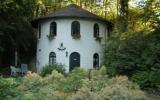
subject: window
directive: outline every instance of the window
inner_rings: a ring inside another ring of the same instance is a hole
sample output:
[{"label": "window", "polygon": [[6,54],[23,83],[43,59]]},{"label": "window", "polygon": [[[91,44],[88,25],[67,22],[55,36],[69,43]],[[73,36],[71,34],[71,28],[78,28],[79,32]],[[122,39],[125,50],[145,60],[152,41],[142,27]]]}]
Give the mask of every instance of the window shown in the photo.
[{"label": "window", "polygon": [[55,64],[56,62],[56,54],[54,52],[50,52],[49,57],[49,64]]},{"label": "window", "polygon": [[96,52],[93,56],[93,67],[95,68],[99,67],[99,56]]},{"label": "window", "polygon": [[94,37],[97,38],[99,37],[99,25],[98,24],[94,24]]},{"label": "window", "polygon": [[75,38],[80,38],[80,23],[78,21],[74,21],[73,23],[72,21],[71,30],[71,35]]},{"label": "window", "polygon": [[40,40],[41,36],[41,24],[39,22],[38,27],[38,34],[39,32],[38,37]]},{"label": "window", "polygon": [[56,22],[52,22],[50,25],[50,34],[48,35],[52,36],[56,36],[57,32],[57,26]]}]

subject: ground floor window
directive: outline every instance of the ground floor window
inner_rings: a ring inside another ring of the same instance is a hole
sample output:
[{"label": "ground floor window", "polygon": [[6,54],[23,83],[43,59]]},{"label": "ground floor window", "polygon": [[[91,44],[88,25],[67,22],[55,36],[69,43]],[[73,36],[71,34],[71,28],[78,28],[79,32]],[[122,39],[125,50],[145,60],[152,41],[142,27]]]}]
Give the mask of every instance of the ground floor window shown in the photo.
[{"label": "ground floor window", "polygon": [[49,64],[55,64],[56,62],[56,56],[55,52],[50,52],[49,57]]},{"label": "ground floor window", "polygon": [[95,53],[93,56],[93,67],[95,68],[99,67],[99,57],[98,53]]}]

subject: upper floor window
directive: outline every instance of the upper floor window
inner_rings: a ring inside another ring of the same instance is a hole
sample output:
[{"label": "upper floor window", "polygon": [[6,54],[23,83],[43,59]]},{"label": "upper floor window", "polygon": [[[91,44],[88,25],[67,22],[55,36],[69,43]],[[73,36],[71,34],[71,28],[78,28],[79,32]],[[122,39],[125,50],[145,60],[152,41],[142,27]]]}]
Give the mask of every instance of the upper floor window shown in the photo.
[{"label": "upper floor window", "polygon": [[50,25],[50,34],[48,35],[52,36],[56,36],[57,32],[57,26],[56,22],[52,22]]},{"label": "upper floor window", "polygon": [[94,37],[97,38],[99,37],[99,25],[98,24],[94,24]]},{"label": "upper floor window", "polygon": [[50,52],[49,57],[49,64],[55,64],[56,62],[56,56],[55,52]]},{"label": "upper floor window", "polygon": [[39,22],[38,27],[38,37],[40,40],[41,36],[41,24]]},{"label": "upper floor window", "polygon": [[72,21],[71,30],[71,35],[75,38],[80,38],[80,23],[78,21],[74,21],[73,23]]}]

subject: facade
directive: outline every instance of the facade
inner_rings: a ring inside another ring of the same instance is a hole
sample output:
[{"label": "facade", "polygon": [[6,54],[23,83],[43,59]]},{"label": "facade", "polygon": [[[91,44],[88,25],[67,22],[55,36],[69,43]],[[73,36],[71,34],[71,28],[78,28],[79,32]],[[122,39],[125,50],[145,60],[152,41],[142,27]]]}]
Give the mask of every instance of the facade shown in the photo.
[{"label": "facade", "polygon": [[37,44],[36,65],[38,72],[44,66],[48,64],[60,63],[64,65],[67,72],[71,70],[75,67],[81,67],[85,69],[92,69],[100,66],[100,65],[103,60],[103,48],[105,44],[105,40],[107,39],[108,29],[109,22],[106,21],[98,16],[95,15],[83,9],[76,5],[72,4],[55,12],[51,14],[46,15],[32,21],[32,26],[36,28],[37,30],[37,39],[38,37]]}]

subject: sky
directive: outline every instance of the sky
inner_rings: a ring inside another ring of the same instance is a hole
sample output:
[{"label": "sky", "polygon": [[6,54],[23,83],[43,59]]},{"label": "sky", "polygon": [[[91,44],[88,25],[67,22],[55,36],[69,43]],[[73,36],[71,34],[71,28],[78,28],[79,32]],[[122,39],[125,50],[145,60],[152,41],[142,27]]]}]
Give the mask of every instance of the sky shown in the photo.
[{"label": "sky", "polygon": [[142,6],[144,6],[144,2],[147,0],[130,0],[129,4],[133,7],[135,7],[139,4]]}]

